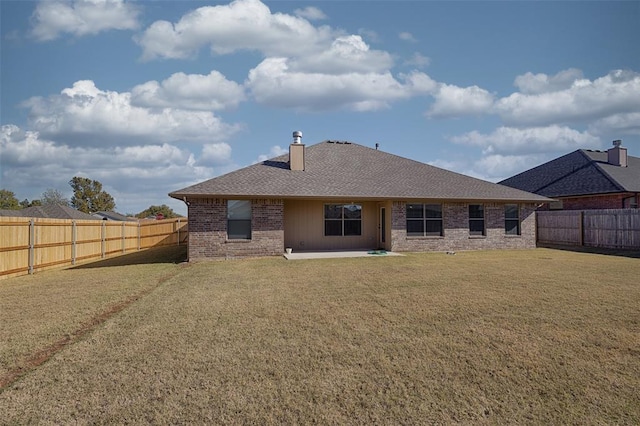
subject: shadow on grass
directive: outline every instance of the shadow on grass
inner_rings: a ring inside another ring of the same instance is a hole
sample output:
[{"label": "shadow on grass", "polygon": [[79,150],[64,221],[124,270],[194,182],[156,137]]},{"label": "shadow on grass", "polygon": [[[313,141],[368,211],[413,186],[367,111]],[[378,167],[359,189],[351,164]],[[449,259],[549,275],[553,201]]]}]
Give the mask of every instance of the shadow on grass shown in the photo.
[{"label": "shadow on grass", "polygon": [[136,252],[76,266],[69,269],[85,269],[111,267],[145,264],[151,264],[170,263],[177,264],[187,261],[187,245],[181,246],[171,246],[152,248]]},{"label": "shadow on grass", "polygon": [[616,249],[602,248],[578,246],[565,245],[547,244],[539,244],[538,247],[552,249],[557,250],[577,252],[584,253],[599,254],[613,256],[625,257],[632,258],[636,258],[640,259],[640,250],[632,250]]}]

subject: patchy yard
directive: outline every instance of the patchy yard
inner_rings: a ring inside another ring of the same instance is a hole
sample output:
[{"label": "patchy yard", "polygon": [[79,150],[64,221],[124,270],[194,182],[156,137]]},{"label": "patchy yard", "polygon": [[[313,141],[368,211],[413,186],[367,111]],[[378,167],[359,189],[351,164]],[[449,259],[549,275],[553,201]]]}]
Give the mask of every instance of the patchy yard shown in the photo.
[{"label": "patchy yard", "polygon": [[[390,257],[296,261],[275,258],[179,265],[175,260],[179,253],[165,251],[166,261],[49,272],[0,282],[0,355],[4,374],[22,365],[26,374],[9,381],[0,392],[0,411],[8,423],[104,423],[109,422],[196,423],[448,423],[452,422],[617,423],[640,423],[640,259],[541,249],[531,251],[497,251],[458,253],[455,257],[437,253]],[[28,371],[29,358],[68,335],[70,339],[46,362]]]}]

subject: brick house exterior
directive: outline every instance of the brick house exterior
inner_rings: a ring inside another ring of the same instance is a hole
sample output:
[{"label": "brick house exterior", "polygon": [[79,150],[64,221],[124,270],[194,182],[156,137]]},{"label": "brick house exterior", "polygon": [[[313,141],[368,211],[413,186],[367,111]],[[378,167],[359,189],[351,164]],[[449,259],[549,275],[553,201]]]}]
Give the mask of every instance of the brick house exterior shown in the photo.
[{"label": "brick house exterior", "polygon": [[250,240],[227,238],[227,199],[198,199],[189,203],[189,260],[208,258],[229,258],[278,255],[284,251],[284,219],[283,208],[284,204],[282,199],[251,199],[252,213],[252,235]]},{"label": "brick house exterior", "polygon": [[469,236],[467,203],[444,203],[444,237],[415,237],[407,236],[406,223],[406,202],[399,202],[393,203],[392,218],[392,241],[391,250],[399,252],[442,251],[455,251],[489,249],[521,249],[536,248],[535,204],[528,204],[521,206],[521,234],[514,236],[504,234],[504,212],[502,204],[494,203],[485,204],[487,221],[486,236],[475,237]]},{"label": "brick house exterior", "polygon": [[281,255],[287,247],[299,251],[366,249],[382,248],[394,251],[439,251],[507,248],[520,249],[535,247],[535,207],[551,200],[541,196],[484,181],[348,142],[325,141],[308,147],[296,142],[291,145],[289,155],[280,156],[169,194],[187,203],[189,220],[189,260]]},{"label": "brick house exterior", "polygon": [[574,210],[638,208],[640,204],[640,158],[628,155],[627,149],[622,147],[620,141],[614,141],[614,146],[606,151],[578,150],[504,180],[500,184],[534,193],[555,199],[553,203],[546,203],[540,210]]}]

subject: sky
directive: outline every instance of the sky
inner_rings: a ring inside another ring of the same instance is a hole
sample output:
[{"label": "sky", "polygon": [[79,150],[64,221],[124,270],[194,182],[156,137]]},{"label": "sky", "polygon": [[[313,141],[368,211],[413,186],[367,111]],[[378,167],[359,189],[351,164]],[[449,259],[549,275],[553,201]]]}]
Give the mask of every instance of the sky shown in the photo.
[{"label": "sky", "polygon": [[613,140],[621,139],[631,155],[640,156],[640,1],[278,1],[238,0],[232,2],[91,0],[87,1],[0,1],[0,189],[12,190],[19,200],[40,198],[47,189],[56,189],[71,199],[70,181],[75,175],[99,181],[115,199],[117,212],[137,214],[152,205],[167,204],[177,212],[186,215],[185,204],[166,195],[170,192],[287,152],[294,130],[303,131],[302,143],[310,145],[326,140],[344,140],[371,147],[453,171],[496,182],[577,149],[609,149]]}]

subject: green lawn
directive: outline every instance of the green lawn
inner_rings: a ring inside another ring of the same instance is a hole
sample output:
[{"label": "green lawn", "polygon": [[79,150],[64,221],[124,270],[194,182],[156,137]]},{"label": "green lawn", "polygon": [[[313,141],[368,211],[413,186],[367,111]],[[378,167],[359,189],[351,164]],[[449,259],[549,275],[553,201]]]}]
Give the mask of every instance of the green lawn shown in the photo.
[{"label": "green lawn", "polygon": [[440,253],[410,254],[406,256],[292,261],[275,258],[181,264],[182,249],[171,248],[145,252],[132,261],[122,257],[86,268],[55,271],[0,281],[0,376],[5,381],[0,393],[0,423],[282,423],[450,423],[639,424],[640,416],[640,259],[554,250],[462,252],[452,256]]}]

